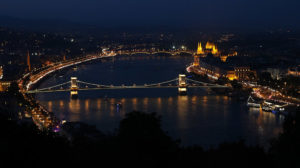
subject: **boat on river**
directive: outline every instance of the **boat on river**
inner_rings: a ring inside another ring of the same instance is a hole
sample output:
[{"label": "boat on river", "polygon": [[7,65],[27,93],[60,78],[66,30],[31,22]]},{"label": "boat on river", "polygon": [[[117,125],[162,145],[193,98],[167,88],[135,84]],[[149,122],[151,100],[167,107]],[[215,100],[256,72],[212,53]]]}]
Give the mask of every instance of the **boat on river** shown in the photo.
[{"label": "boat on river", "polygon": [[284,114],[285,112],[285,108],[286,104],[276,102],[264,101],[262,105],[262,110],[267,112],[271,112],[275,114],[280,114],[278,113]]},{"label": "boat on river", "polygon": [[250,95],[248,98],[247,102],[247,106],[249,107],[260,108],[261,107],[261,103],[257,100],[256,100]]}]

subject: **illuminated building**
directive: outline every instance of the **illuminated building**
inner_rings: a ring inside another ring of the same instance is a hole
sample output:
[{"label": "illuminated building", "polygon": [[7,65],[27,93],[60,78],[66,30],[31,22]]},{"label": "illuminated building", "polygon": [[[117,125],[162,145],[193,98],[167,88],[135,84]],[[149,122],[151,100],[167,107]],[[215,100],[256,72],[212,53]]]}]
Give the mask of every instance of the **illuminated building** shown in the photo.
[{"label": "illuminated building", "polygon": [[2,80],[4,76],[3,75],[3,68],[4,67],[0,66],[0,92],[7,91],[7,90],[10,86],[11,82],[5,81],[1,81],[1,78]]},{"label": "illuminated building", "polygon": [[228,56],[237,56],[238,54],[238,52],[236,51],[232,52],[231,52],[226,56],[230,57]]},{"label": "illuminated building", "polygon": [[220,57],[220,58],[222,62],[226,62],[228,56],[227,55],[223,55],[221,56]]},{"label": "illuminated building", "polygon": [[213,50],[211,51],[213,55],[215,55],[219,54],[218,50],[215,46],[211,49]]},{"label": "illuminated building", "polygon": [[204,53],[201,42],[199,43],[198,44],[197,51],[197,55],[199,55],[204,54]]},{"label": "illuminated building", "polygon": [[230,54],[224,55],[220,55],[220,57],[221,61],[226,62],[228,57],[238,56],[237,55],[239,54],[235,51],[233,52],[228,53]]},{"label": "illuminated building", "polygon": [[235,71],[227,71],[227,73],[226,77],[230,80],[232,81],[233,80],[237,80],[238,78],[235,73]]},{"label": "illuminated building", "polygon": [[198,65],[199,67],[200,62],[199,55],[195,54],[197,55],[194,55],[194,59],[193,66],[197,67]]},{"label": "illuminated building", "polygon": [[27,62],[28,70],[31,71],[30,57],[29,50],[27,53]]},{"label": "illuminated building", "polygon": [[300,70],[299,72],[300,68],[300,64],[298,67],[290,68],[288,70],[288,75],[296,76],[300,76]]},{"label": "illuminated building", "polygon": [[0,79],[3,79],[3,68],[4,67],[0,66]]},{"label": "illuminated building", "polygon": [[2,92],[7,91],[7,90],[10,86],[11,82],[7,81],[0,81],[0,92]]},{"label": "illuminated building", "polygon": [[231,64],[233,63],[227,63],[227,58],[233,56],[237,56],[237,52],[235,51],[230,51],[229,54],[221,55],[218,49],[214,43],[208,42],[206,44],[204,50],[201,44],[201,42],[199,42],[197,47],[197,51],[194,55],[194,60],[193,65],[188,68],[188,72],[193,72],[197,74],[206,75],[210,78],[215,80],[221,77],[226,77],[230,80],[242,80],[240,81],[249,80],[255,80],[257,76],[256,75],[256,71],[250,70],[250,67],[242,65],[239,63]]},{"label": "illuminated building", "polygon": [[208,42],[206,44],[205,50],[207,54],[210,53],[214,55],[214,56],[218,56],[219,54],[219,52],[215,44]]},{"label": "illuminated building", "polygon": [[189,68],[189,72],[193,72],[200,75],[206,75],[210,78],[214,80],[216,80],[221,77],[225,77],[229,79],[230,80],[237,80],[244,81],[255,80],[257,76],[256,75],[256,71],[251,70],[250,67],[243,65],[240,63],[236,63],[232,64],[232,62],[226,62],[227,56],[220,56],[221,59],[217,58],[212,55],[208,55],[205,57],[198,58],[200,56],[196,54],[194,57],[194,61],[193,65],[194,66]]},{"label": "illuminated building", "polygon": [[206,47],[204,48],[209,49],[214,49],[212,48],[216,46],[212,43],[208,42],[206,43]]},{"label": "illuminated building", "polygon": [[251,77],[251,73],[253,78],[256,78],[256,71],[250,70],[250,67],[234,67],[234,71],[237,78],[237,80],[241,80],[241,81],[246,80],[250,80],[252,79],[248,79]]},{"label": "illuminated building", "polygon": [[201,43],[198,43],[197,50],[196,54],[194,54],[194,61],[193,66],[197,67],[198,65],[199,67],[200,58],[199,60],[200,56],[204,56],[204,54],[205,54],[203,50],[202,45]]},{"label": "illuminated building", "polygon": [[197,55],[200,57],[205,57],[209,54],[211,54],[215,57],[220,57],[221,61],[226,62],[228,57],[235,56],[239,55],[238,54],[236,51],[232,51],[228,54],[227,55],[225,54],[221,55],[221,52],[220,52],[215,44],[210,42],[207,42],[204,49],[202,47],[201,43],[198,43]]},{"label": "illuminated building", "polygon": [[286,74],[286,71],[282,69],[278,68],[268,68],[262,72],[266,72],[270,73],[270,74],[273,80],[274,79],[279,80],[280,78]]}]

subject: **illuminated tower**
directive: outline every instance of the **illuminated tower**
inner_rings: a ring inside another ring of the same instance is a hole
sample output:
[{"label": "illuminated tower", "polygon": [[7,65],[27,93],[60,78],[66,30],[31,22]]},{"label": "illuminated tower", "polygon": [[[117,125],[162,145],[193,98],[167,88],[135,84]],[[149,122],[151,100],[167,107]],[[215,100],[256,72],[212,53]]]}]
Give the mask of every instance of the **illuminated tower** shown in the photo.
[{"label": "illuminated tower", "polygon": [[208,49],[213,49],[214,45],[213,43],[207,42],[205,48]]},{"label": "illuminated tower", "polygon": [[30,54],[28,50],[27,55],[27,62],[28,70],[31,71],[30,57]]},{"label": "illuminated tower", "polygon": [[66,55],[63,56],[63,61],[66,61]]},{"label": "illuminated tower", "polygon": [[204,54],[204,52],[202,48],[201,41],[199,44],[198,42],[197,55]]},{"label": "illuminated tower", "polygon": [[212,50],[212,54],[217,55],[219,53],[218,50],[215,45],[213,45]]},{"label": "illuminated tower", "polygon": [[187,88],[186,75],[184,74],[179,74],[178,83],[178,90],[180,94],[186,94],[187,90]]},{"label": "illuminated tower", "polygon": [[71,98],[77,98],[78,96],[78,90],[77,77],[71,77],[71,83],[70,90]]},{"label": "illuminated tower", "polygon": [[201,43],[198,43],[197,52],[194,56],[194,61],[193,65],[195,66],[199,66],[200,65],[199,62],[200,62],[199,58],[203,53],[204,55],[204,51],[203,51]]},{"label": "illuminated tower", "polygon": [[219,52],[215,44],[210,42],[207,42],[205,47],[206,51],[211,53],[212,54],[216,56],[220,53]]}]

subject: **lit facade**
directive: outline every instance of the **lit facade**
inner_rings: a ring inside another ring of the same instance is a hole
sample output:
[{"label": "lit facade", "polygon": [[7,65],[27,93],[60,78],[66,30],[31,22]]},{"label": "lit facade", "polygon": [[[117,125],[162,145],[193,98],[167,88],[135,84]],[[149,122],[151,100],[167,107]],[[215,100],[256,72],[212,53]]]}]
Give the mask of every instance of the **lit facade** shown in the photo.
[{"label": "lit facade", "polygon": [[[197,50],[196,54],[194,54],[194,59],[192,71],[198,74],[206,74],[209,78],[216,79],[220,78],[221,77],[226,77],[230,80],[241,80],[239,81],[248,80],[253,80],[257,77],[256,75],[256,71],[251,70],[250,67],[236,66],[231,66],[225,63],[226,62],[228,57],[231,56],[237,56],[237,52],[232,52],[227,55],[220,55],[220,53],[215,44],[208,42],[207,42],[204,49],[203,48],[201,43],[198,43]],[[224,63],[218,63],[218,61],[216,57],[220,57],[220,61]],[[208,54],[210,54],[214,57],[209,57]],[[208,61],[212,59],[212,62]],[[202,61],[199,60],[201,59]]]},{"label": "lit facade", "polygon": [[300,70],[299,72],[300,68],[300,64],[298,67],[293,68],[289,68],[288,71],[288,75],[296,76],[300,76]]},{"label": "lit facade", "polygon": [[251,74],[253,78],[256,78],[256,71],[251,70],[250,67],[234,67],[234,71],[237,78],[237,80],[251,80],[250,77],[251,79]]},{"label": "lit facade", "polygon": [[30,57],[30,54],[28,50],[27,55],[27,62],[28,70],[31,71]]},{"label": "lit facade", "polygon": [[201,42],[199,44],[198,42],[197,51],[195,55],[194,53],[194,61],[193,66],[198,67],[200,64],[200,57],[204,56],[205,53],[204,53]]},{"label": "lit facade", "polygon": [[3,79],[3,68],[4,67],[0,66],[0,79]]},{"label": "lit facade", "polygon": [[204,53],[201,42],[199,43],[198,44],[197,51],[197,55],[204,54]]},{"label": "lit facade", "polygon": [[220,54],[218,50],[218,49],[214,43],[207,42],[206,45],[205,50],[206,54],[210,53],[214,55],[214,56],[218,56]]},{"label": "lit facade", "polygon": [[222,62],[226,62],[228,56],[227,55],[223,55],[221,56],[220,57],[220,58]]},{"label": "lit facade", "polygon": [[214,43],[208,42],[206,43],[204,48],[202,47],[201,43],[202,42],[198,43],[197,54],[202,56],[199,57],[205,57],[209,54],[211,54],[215,57],[219,57],[220,58],[222,62],[226,62],[227,58],[232,56],[236,56],[239,54],[235,51],[232,51],[228,54],[227,55],[225,54],[221,55],[221,53],[217,47]]},{"label": "lit facade", "polygon": [[0,92],[2,92],[7,91],[7,90],[10,86],[11,82],[5,81],[0,81]]},{"label": "lit facade", "polygon": [[227,71],[226,77],[230,80],[232,81],[233,80],[238,80],[238,77],[236,76],[235,71]]}]

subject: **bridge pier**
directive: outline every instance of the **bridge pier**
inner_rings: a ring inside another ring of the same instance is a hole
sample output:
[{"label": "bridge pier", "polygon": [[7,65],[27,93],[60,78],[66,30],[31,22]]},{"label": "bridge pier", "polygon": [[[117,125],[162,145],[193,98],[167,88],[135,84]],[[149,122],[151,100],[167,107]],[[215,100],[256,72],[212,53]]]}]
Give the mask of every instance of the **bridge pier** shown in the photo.
[{"label": "bridge pier", "polygon": [[71,81],[70,92],[71,98],[77,98],[78,96],[78,88],[77,81],[77,77],[71,77]]},{"label": "bridge pier", "polygon": [[187,92],[187,88],[186,75],[184,74],[179,74],[178,83],[178,90],[179,94],[186,94]]}]

